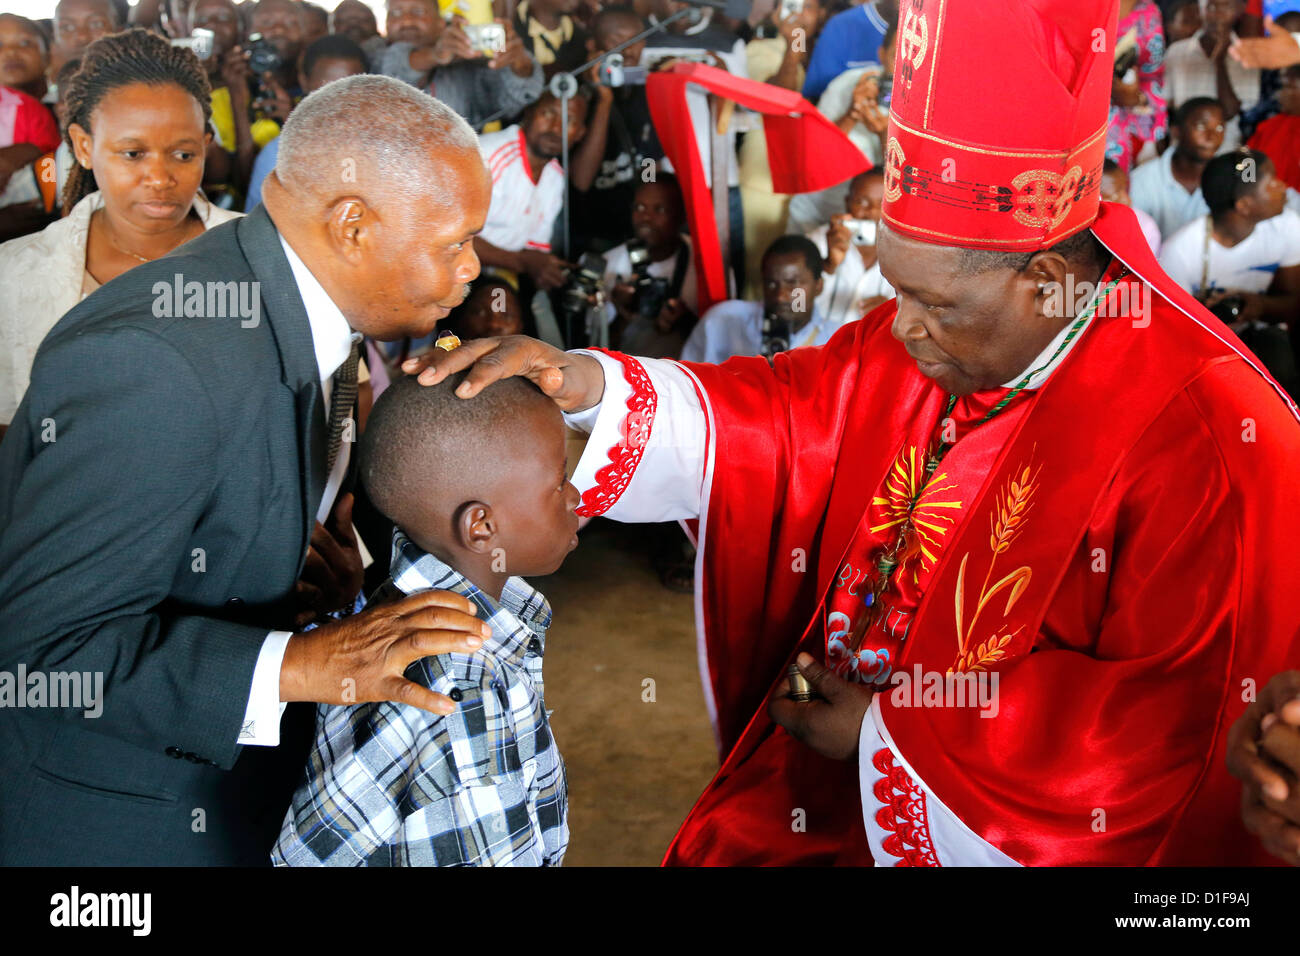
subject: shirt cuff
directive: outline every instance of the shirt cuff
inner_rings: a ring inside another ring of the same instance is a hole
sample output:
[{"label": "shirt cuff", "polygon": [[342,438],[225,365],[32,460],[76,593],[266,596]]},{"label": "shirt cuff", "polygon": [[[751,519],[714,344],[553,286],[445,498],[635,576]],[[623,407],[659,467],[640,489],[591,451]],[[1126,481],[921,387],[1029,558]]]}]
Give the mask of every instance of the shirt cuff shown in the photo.
[{"label": "shirt cuff", "polygon": [[254,671],[249,698],[237,742],[242,745],[265,746],[278,746],[280,739],[280,718],[286,706],[279,698],[280,673],[283,657],[292,632],[276,631],[268,634],[263,643]]},{"label": "shirt cuff", "polygon": [[604,374],[604,389],[601,401],[587,409],[573,413],[563,413],[565,424],[574,430],[590,435],[607,400],[612,400],[620,406],[624,404],[632,389],[626,382],[618,362],[601,353],[587,350],[574,350],[572,354],[588,355],[598,361]]}]

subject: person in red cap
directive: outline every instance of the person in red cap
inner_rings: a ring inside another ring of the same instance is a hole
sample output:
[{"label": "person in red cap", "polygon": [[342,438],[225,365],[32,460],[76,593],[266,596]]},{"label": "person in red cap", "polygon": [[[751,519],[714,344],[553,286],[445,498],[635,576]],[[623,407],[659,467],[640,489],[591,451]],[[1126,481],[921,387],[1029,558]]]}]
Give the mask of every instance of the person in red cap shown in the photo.
[{"label": "person in red cap", "polygon": [[472,364],[464,394],[512,373],[533,379],[592,436],[573,481],[583,491],[581,512],[637,522],[698,518],[697,611],[705,692],[725,760],[667,851],[667,864],[781,864],[980,865],[1264,863],[1273,858],[1241,828],[1239,787],[1225,767],[1226,732],[1270,676],[1300,658],[1292,595],[1300,569],[1300,520],[1290,487],[1300,465],[1300,418],[1292,401],[1216,319],[1161,272],[1130,210],[1100,201],[1118,0],[1034,0],[992,8],[978,0],[903,0],[877,257],[897,297],[841,331],[826,346],[709,366],[585,350],[566,354],[519,337],[466,344],[420,374],[429,382]]}]

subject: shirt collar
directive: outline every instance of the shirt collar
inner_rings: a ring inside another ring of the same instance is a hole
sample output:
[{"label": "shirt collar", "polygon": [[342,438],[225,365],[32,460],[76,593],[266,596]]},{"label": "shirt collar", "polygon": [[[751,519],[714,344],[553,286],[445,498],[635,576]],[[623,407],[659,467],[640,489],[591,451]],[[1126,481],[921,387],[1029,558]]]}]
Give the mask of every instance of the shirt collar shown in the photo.
[{"label": "shirt collar", "polygon": [[532,638],[542,639],[552,619],[551,607],[543,595],[519,577],[510,577],[505,584],[499,602],[437,557],[424,551],[398,529],[393,534],[393,555],[390,573],[394,586],[406,594],[432,589],[449,590],[469,598],[481,611],[480,617],[488,622],[492,632],[483,647],[496,655],[508,659],[522,659]]},{"label": "shirt collar", "polygon": [[349,356],[353,342],[361,340],[361,335],[352,330],[342,312],[332,301],[323,287],[281,234],[279,238],[307,313],[311,331],[316,359],[322,383],[330,379]]}]

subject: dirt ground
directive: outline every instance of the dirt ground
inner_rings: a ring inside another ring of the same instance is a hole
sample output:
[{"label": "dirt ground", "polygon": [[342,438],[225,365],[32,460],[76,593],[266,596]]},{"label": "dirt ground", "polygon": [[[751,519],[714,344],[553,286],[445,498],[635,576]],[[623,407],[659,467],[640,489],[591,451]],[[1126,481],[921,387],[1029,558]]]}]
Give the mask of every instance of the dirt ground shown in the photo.
[{"label": "dirt ground", "polygon": [[550,600],[555,618],[547,636],[544,668],[545,692],[552,728],[568,771],[571,840],[564,865],[657,865],[681,821],[717,769],[717,759],[698,674],[692,597],[667,591],[651,568],[646,529],[598,520],[582,531],[579,546],[555,575],[530,581]]}]

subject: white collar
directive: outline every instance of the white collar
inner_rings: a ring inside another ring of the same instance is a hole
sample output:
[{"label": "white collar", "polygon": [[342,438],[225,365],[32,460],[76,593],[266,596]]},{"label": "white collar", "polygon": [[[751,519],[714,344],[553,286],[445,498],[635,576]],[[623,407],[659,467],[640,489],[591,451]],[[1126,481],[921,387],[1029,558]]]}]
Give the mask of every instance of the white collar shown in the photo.
[{"label": "white collar", "polygon": [[322,384],[329,380],[348,357],[353,342],[361,338],[360,334],[353,331],[338,306],[331,300],[323,287],[281,233],[279,238],[289,263],[309,320],[315,354]]}]

